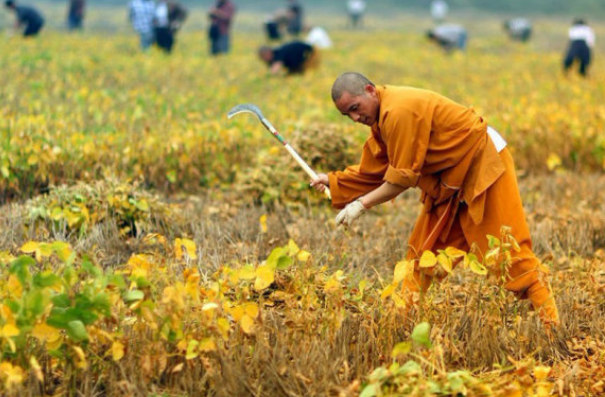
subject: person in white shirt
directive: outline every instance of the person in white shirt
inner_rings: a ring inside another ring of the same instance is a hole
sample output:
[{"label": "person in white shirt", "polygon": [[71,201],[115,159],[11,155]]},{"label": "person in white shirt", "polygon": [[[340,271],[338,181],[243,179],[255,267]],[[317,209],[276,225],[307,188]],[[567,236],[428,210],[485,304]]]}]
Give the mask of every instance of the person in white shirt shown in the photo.
[{"label": "person in white shirt", "polygon": [[153,1],[149,0],[132,0],[129,5],[129,18],[135,31],[140,35],[140,43],[142,51],[146,51],[155,41],[154,32],[153,20],[155,12],[155,5]]},{"label": "person in white shirt", "polygon": [[504,24],[504,28],[508,35],[511,40],[523,42],[527,42],[531,38],[532,30],[532,24],[528,19],[524,18],[515,18],[507,20]]},{"label": "person in white shirt", "polygon": [[323,49],[321,50],[327,49],[332,47],[332,41],[328,34],[326,30],[319,26],[315,26],[310,28],[308,27],[304,30],[308,31],[305,41],[307,43],[318,49]]},{"label": "person in white shirt", "polygon": [[431,2],[431,15],[435,23],[438,24],[442,23],[445,19],[449,10],[447,3],[443,0],[436,0]]},{"label": "person in white shirt", "polygon": [[568,33],[569,41],[569,45],[564,60],[564,70],[566,74],[575,62],[575,61],[579,61],[579,72],[581,76],[586,77],[588,67],[591,61],[591,53],[595,43],[595,34],[591,27],[588,26],[585,20],[578,18],[574,22]]},{"label": "person in white shirt", "polygon": [[348,11],[351,21],[351,26],[354,28],[361,27],[362,17],[366,9],[366,2],[363,0],[349,0],[347,3],[347,7]]}]

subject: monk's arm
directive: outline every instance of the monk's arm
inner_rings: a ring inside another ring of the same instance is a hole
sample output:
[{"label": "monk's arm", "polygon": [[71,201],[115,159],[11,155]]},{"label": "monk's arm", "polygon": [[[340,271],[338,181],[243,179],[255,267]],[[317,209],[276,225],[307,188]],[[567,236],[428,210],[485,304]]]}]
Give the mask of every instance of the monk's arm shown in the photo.
[{"label": "monk's arm", "polygon": [[372,208],[374,206],[381,204],[394,198],[400,194],[407,189],[407,188],[387,182],[385,182],[380,186],[371,192],[360,198],[361,202],[366,209]]}]

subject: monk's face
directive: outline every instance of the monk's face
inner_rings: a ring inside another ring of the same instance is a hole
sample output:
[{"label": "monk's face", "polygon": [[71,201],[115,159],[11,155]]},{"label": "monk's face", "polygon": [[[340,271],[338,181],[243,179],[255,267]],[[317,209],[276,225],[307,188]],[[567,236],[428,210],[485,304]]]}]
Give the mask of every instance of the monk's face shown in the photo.
[{"label": "monk's face", "polygon": [[335,103],[336,107],[342,114],[351,118],[354,122],[363,124],[368,126],[372,126],[377,121],[379,112],[379,101],[375,86],[370,85],[366,85],[363,94],[357,96],[345,91],[339,99]]}]

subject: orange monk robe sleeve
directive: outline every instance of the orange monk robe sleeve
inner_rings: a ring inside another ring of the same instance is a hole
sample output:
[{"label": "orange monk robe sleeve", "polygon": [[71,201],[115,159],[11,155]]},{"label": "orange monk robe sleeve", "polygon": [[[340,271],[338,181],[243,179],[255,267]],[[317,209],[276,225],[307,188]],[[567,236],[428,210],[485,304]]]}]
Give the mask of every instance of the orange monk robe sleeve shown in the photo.
[{"label": "orange monk robe sleeve", "polygon": [[381,142],[372,135],[367,140],[364,145],[360,162],[358,165],[350,166],[343,171],[328,173],[329,182],[332,198],[332,206],[335,208],[342,208],[359,197],[377,188],[383,184],[383,177],[388,166],[388,161],[386,148],[382,142]]},{"label": "orange monk robe sleeve", "polygon": [[385,111],[381,116],[379,128],[388,151],[389,164],[382,180],[405,188],[416,187],[421,176],[421,170],[424,164],[428,148],[431,131],[431,122],[432,116],[429,103],[423,101],[413,108],[405,107],[394,107]]}]

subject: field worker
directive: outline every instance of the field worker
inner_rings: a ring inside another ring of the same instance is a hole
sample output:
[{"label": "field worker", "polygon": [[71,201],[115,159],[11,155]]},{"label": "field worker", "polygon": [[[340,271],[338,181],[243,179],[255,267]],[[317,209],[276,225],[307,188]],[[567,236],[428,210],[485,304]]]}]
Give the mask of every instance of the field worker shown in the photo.
[{"label": "field worker", "polygon": [[217,0],[215,4],[208,14],[210,21],[209,35],[210,45],[210,53],[214,56],[228,53],[230,49],[230,32],[232,21],[236,11],[236,8],[233,2],[229,0]]},{"label": "field worker", "polygon": [[156,4],[154,19],[154,35],[157,46],[166,53],[171,53],[174,42],[174,39],[172,31],[170,27],[169,14],[169,7],[166,0],[158,0]]},{"label": "field worker", "polygon": [[448,4],[443,0],[435,0],[431,2],[430,11],[433,19],[436,24],[442,24],[445,19],[449,10]]},{"label": "field worker", "polygon": [[511,40],[523,42],[527,42],[531,38],[532,30],[532,24],[528,19],[524,18],[512,18],[514,19],[507,20],[504,24],[504,28],[508,35]]},{"label": "field worker", "polygon": [[315,26],[311,27],[306,27],[304,30],[308,32],[306,36],[304,41],[308,44],[319,50],[323,50],[331,48],[333,44],[331,39],[325,29],[319,26]]},{"label": "field worker", "polygon": [[25,5],[18,5],[16,1],[12,0],[5,0],[5,7],[15,13],[16,17],[14,28],[15,31],[23,30],[22,35],[25,37],[33,37],[37,35],[44,25],[44,19],[41,13],[33,7]]},{"label": "field worker", "polygon": [[258,51],[259,57],[269,66],[271,74],[277,74],[285,72],[289,75],[296,74],[301,74],[310,69],[317,67],[319,63],[319,55],[317,50],[312,46],[301,41],[294,41],[275,48],[265,46],[261,46]]},{"label": "field worker", "polygon": [[[513,160],[504,140],[487,122],[473,110],[431,91],[408,87],[384,85],[376,86],[363,75],[356,73],[345,73],[336,79],[332,88],[332,98],[338,110],[354,121],[371,127],[371,132],[364,146],[360,164],[348,167],[343,171],[320,174],[310,184],[322,192],[328,185],[332,195],[332,205],[336,208],[344,208],[336,217],[337,224],[348,226],[372,207],[393,199],[408,188],[419,187],[424,205],[409,239],[408,259],[418,259],[426,249],[433,251],[453,247],[466,251],[475,244],[483,254],[488,251],[487,235],[500,236],[501,226],[509,226],[520,247],[520,252],[511,252],[513,258],[504,287],[520,298],[528,298],[546,324],[558,324],[558,311],[549,285],[544,276],[548,269],[541,264],[532,252],[532,245],[518,188]],[[433,275],[419,272],[416,267],[413,279],[403,284],[408,300],[412,293],[429,288]]]},{"label": "field worker", "polygon": [[287,15],[288,20],[286,29],[289,34],[293,36],[299,36],[302,31],[303,27],[303,9],[298,0],[288,0]]},{"label": "field worker", "polygon": [[132,0],[129,5],[129,18],[134,30],[139,34],[140,40],[140,46],[143,51],[145,51],[155,42],[154,29],[155,3],[151,0]]},{"label": "field worker", "polygon": [[81,30],[83,27],[83,19],[84,21],[86,3],[85,0],[70,0],[68,5],[67,22],[67,26],[70,31],[77,30]]},{"label": "field worker", "polygon": [[366,2],[363,0],[348,0],[347,4],[347,8],[352,28],[356,28],[362,26],[362,17],[365,12],[366,8]]},{"label": "field worker", "polygon": [[456,49],[465,51],[468,39],[468,35],[466,29],[460,25],[452,24],[443,24],[431,29],[427,33],[427,38],[442,47],[448,53]]},{"label": "field worker", "polygon": [[168,15],[169,25],[171,32],[173,36],[173,40],[177,33],[181,28],[188,16],[188,10],[181,4],[177,1],[168,1]]},{"label": "field worker", "polygon": [[576,60],[579,62],[579,74],[585,77],[587,74],[587,69],[591,60],[591,52],[595,42],[595,36],[594,32],[583,19],[576,19],[573,24],[568,33],[569,41],[569,46],[564,61],[564,70],[566,74]]}]

